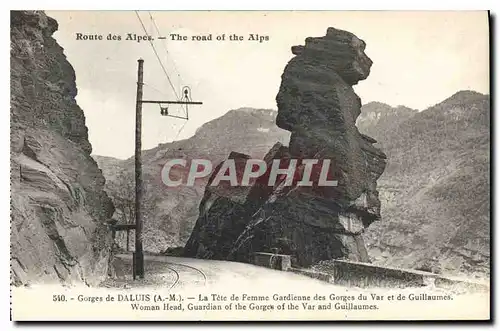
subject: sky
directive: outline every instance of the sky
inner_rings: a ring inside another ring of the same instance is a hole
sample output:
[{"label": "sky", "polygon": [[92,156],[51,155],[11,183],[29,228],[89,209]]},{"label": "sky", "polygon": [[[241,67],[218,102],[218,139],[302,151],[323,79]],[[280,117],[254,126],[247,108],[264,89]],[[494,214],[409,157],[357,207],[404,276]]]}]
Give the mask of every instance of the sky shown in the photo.
[{"label": "sky", "polygon": [[[158,11],[138,13],[148,34],[154,38],[153,44],[170,80],[164,72],[149,42],[126,40],[127,34],[146,35],[135,11],[46,11],[59,22],[59,29],[54,35],[75,70],[78,90],[77,101],[84,112],[94,154],[125,159],[134,154],[135,107],[138,58],[144,59],[144,100],[178,100],[183,86],[190,86],[192,101],[202,101],[203,105],[189,106],[189,121],[161,116],[158,104],[143,105],[143,149],[150,149],[161,143],[191,137],[202,124],[221,116],[232,109],[247,107],[276,109],[275,97],[278,91],[284,67],[293,56],[289,48],[294,45],[303,45],[305,38],[324,36],[329,26],[352,32],[367,43],[365,52],[374,62],[369,77],[354,87],[362,102],[379,101],[394,106],[402,105],[422,110],[443,100],[460,90],[472,90],[489,94],[489,32],[487,12],[451,12],[325,11],[303,12],[294,11],[258,12],[204,12]],[[183,115],[185,111],[179,106],[170,106],[169,113]],[[186,36],[188,40],[172,40],[171,33]],[[210,36],[212,40],[192,40],[192,36]],[[234,34],[244,37],[242,41],[232,41],[228,38]],[[250,33],[269,40],[249,40]],[[107,40],[108,34],[121,36],[121,40]],[[96,35],[101,35],[103,40],[89,40]],[[225,35],[224,40],[217,41],[215,37]],[[88,40],[79,40],[78,36],[88,36]],[[167,36],[166,40],[156,39],[160,35]]]}]

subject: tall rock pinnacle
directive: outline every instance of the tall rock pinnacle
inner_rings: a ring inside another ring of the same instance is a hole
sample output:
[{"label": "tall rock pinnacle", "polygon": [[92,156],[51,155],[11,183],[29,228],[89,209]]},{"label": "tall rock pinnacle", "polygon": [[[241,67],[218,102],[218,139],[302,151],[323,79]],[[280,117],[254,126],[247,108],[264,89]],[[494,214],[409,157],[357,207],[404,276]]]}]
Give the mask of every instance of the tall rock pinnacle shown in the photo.
[{"label": "tall rock pinnacle", "polygon": [[[361,111],[361,101],[351,86],[368,77],[372,61],[364,52],[365,42],[348,32],[328,27],[326,36],[306,39],[305,46],[292,46],[292,53],[296,55],[285,68],[277,98],[278,112],[276,126],[292,132],[288,149],[279,153],[269,153],[268,157],[276,158],[309,159],[330,160],[330,173],[338,182],[338,186],[286,186],[282,181],[256,203],[248,197],[243,203],[231,200],[231,194],[224,194],[225,198],[216,200],[210,206],[204,205],[206,198],[200,205],[200,216],[186,248],[186,255],[210,258],[221,258],[248,261],[254,251],[277,252],[291,255],[294,265],[307,266],[323,260],[336,259],[346,259],[368,262],[369,260],[361,233],[373,222],[380,219],[380,202],[378,198],[377,180],[386,168],[386,155],[372,145],[376,140],[359,133],[355,123]],[[237,231],[228,231],[229,223],[225,222],[223,232],[217,225],[220,218],[237,220]],[[225,235],[214,236],[206,233],[211,232]],[[224,247],[224,254],[220,254],[220,247]],[[299,162],[299,168],[305,166]]]}]

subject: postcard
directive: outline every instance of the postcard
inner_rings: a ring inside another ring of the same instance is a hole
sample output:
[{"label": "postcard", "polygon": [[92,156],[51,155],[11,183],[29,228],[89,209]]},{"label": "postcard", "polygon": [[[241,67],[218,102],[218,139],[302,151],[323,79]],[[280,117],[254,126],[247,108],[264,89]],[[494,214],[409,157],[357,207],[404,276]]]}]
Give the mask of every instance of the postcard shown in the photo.
[{"label": "postcard", "polygon": [[491,143],[489,11],[11,11],[10,85],[11,285],[11,320],[20,321],[344,321],[490,320]]}]

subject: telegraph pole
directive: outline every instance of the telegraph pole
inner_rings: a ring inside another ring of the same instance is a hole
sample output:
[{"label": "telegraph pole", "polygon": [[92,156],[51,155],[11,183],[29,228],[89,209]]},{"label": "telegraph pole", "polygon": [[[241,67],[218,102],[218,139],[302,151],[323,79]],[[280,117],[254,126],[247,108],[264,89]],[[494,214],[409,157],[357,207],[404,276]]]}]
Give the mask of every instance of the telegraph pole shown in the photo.
[{"label": "telegraph pole", "polygon": [[[162,116],[169,116],[188,120],[187,109],[187,105],[201,105],[203,102],[195,102],[190,100],[190,91],[189,87],[184,88],[184,96],[185,100],[179,100],[175,101],[169,100],[143,100],[143,70],[144,60],[139,58],[138,63],[136,106],[135,148],[135,225],[117,226],[116,229],[131,229],[135,228],[135,251],[133,254],[133,278],[144,278],[144,258],[142,236],[143,221],[142,212],[142,195],[143,191],[141,150],[142,108],[142,103],[151,104],[156,104],[160,105],[161,112]],[[168,109],[161,107],[161,104],[177,104],[186,105],[186,118],[168,114]]]},{"label": "telegraph pole", "polygon": [[142,241],[142,170],[141,149],[142,109],[143,87],[143,66],[144,60],[139,58],[138,63],[138,76],[137,85],[136,108],[135,146],[135,224],[135,236],[134,275],[134,279],[137,277],[144,278],[144,259]]}]

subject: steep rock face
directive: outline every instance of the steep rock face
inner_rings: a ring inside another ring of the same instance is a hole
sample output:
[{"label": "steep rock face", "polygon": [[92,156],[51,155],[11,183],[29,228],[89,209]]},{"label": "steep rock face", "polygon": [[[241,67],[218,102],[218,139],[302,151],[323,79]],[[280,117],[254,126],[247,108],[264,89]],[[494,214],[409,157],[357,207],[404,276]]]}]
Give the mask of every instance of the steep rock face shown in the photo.
[{"label": "steep rock face", "polygon": [[[293,256],[295,264],[306,265],[333,258],[345,258],[361,261],[369,261],[361,234],[364,228],[380,218],[380,203],[375,182],[385,169],[385,155],[373,146],[375,140],[360,134],[355,125],[356,119],[360,113],[361,103],[351,86],[368,76],[372,62],[364,53],[365,43],[349,32],[329,28],[325,37],[317,38],[307,38],[305,46],[293,46],[292,51],[296,56],[286,65],[277,99],[278,109],[277,126],[292,133],[288,150],[289,157],[297,160],[308,159],[331,160],[329,174],[339,182],[337,186],[318,186],[306,187],[294,185],[286,185],[284,180],[278,182],[268,196],[264,196],[259,207],[245,203],[242,211],[233,212],[233,207],[221,208],[218,204],[206,205],[203,200],[199,210],[205,210],[196,225],[185,253],[189,256],[211,257],[247,260],[253,251],[276,251]],[[238,219],[238,229],[229,235],[218,237],[217,244],[205,245],[203,238],[210,237],[201,233],[219,231],[218,221],[222,213],[230,220]],[[217,250],[219,246],[231,247],[229,255]],[[203,249],[192,250],[193,243],[198,241]],[[305,165],[299,161],[298,173],[303,173]],[[248,224],[241,233],[241,224]],[[217,208],[218,212],[212,213],[212,208]]]},{"label": "steep rock face", "polygon": [[107,222],[114,210],[112,203],[103,190],[105,180],[95,162],[90,156],[91,148],[88,138],[84,115],[74,99],[77,93],[74,71],[52,35],[58,28],[57,22],[38,11],[12,11],[11,17],[11,248],[12,280],[14,284],[61,282],[65,283],[80,282],[95,284],[107,276],[112,239]]}]

